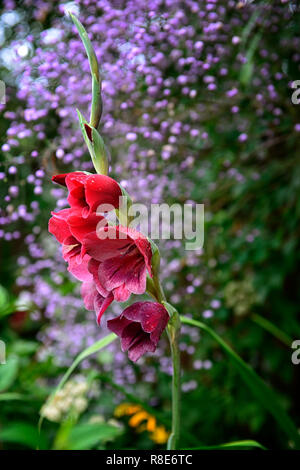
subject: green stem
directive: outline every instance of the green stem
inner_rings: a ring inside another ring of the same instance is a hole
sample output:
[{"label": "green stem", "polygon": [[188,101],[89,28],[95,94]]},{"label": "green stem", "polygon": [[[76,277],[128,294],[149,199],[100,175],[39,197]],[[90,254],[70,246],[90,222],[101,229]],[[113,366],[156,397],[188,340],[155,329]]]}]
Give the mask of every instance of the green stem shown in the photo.
[{"label": "green stem", "polygon": [[148,279],[147,284],[147,291],[159,302],[167,309],[170,319],[168,323],[167,332],[170,344],[173,371],[172,378],[172,428],[170,437],[169,437],[167,449],[170,450],[174,450],[178,448],[180,429],[180,417],[181,385],[181,379],[180,356],[179,343],[180,329],[181,327],[179,314],[173,306],[167,303],[163,288],[160,282],[157,272],[153,277],[153,279]]},{"label": "green stem", "polygon": [[101,81],[97,80],[97,79],[94,73],[92,76],[92,101],[90,119],[90,125],[96,129],[98,128],[102,113],[102,108],[101,87]]},{"label": "green stem", "polygon": [[173,368],[172,385],[172,429],[170,437],[169,437],[167,449],[170,450],[174,450],[178,449],[179,438],[180,434],[180,422],[181,400],[181,384],[180,361],[179,339],[180,329],[180,321],[178,313],[176,311],[171,318],[168,327],[168,334],[171,350]]},{"label": "green stem", "polygon": [[92,79],[92,102],[90,120],[89,124],[97,130],[101,117],[102,109],[101,88],[102,84],[97,57],[91,42],[85,29],[77,17],[73,13],[69,12],[71,18],[76,27],[86,51],[88,57]]}]

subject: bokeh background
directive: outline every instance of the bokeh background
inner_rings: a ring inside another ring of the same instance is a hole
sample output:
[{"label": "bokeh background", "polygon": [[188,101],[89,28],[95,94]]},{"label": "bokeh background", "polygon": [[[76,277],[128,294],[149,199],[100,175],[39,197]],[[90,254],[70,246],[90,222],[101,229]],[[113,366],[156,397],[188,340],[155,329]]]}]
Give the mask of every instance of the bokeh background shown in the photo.
[{"label": "bokeh background", "polygon": [[[84,48],[65,10],[77,13],[92,39],[102,70],[104,111],[99,129],[111,153],[111,176],[119,180],[137,203],[205,203],[205,242],[202,251],[185,251],[181,240],[159,242],[162,254],[162,277],[168,298],[181,313],[208,324],[275,390],[281,404],[299,427],[299,397],[300,367],[291,363],[291,341],[300,338],[299,312],[300,106],[292,103],[292,82],[300,78],[299,6],[291,1],[156,0],[148,1],[80,0],[72,2],[45,0],[3,0],[0,9],[0,79],[6,83],[6,103],[0,105],[0,189],[1,193],[0,236],[1,242],[0,339],[6,343],[6,365],[0,365],[0,448],[37,448],[37,425],[41,411],[44,416],[40,448],[121,448],[144,449],[163,448],[170,429],[171,360],[167,341],[163,336],[157,351],[133,365],[121,351],[118,341],[82,362],[50,407],[44,403],[78,353],[107,334],[105,323],[99,330],[92,312],[85,311],[77,283],[68,273],[58,245],[46,229],[51,210],[67,207],[66,192],[50,182],[53,174],[80,169],[93,170],[80,131],[75,108],[87,115],[91,96],[91,80]],[[182,447],[208,446],[243,439],[254,439],[269,448],[288,448],[288,439],[265,408],[253,396],[215,341],[198,329],[184,325],[180,344],[182,365]],[[121,305],[111,305],[107,318],[120,313]]]}]

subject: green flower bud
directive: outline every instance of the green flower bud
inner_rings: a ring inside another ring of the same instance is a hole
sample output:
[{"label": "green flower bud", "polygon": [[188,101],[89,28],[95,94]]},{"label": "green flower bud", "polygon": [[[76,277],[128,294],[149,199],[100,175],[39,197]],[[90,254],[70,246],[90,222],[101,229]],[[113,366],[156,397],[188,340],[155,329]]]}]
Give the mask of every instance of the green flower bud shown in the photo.
[{"label": "green flower bud", "polygon": [[108,175],[109,162],[108,157],[108,150],[107,150],[103,140],[98,131],[87,122],[81,113],[77,110],[78,115],[83,136],[86,144],[89,150],[92,160],[95,169],[98,174]]}]

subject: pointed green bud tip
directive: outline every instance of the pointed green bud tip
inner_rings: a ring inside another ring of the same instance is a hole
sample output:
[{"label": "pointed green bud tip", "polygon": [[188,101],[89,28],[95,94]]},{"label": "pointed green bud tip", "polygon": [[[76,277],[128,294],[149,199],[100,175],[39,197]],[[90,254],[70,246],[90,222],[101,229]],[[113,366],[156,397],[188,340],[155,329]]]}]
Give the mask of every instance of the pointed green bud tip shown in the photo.
[{"label": "pointed green bud tip", "polygon": [[85,130],[89,140],[90,140],[91,143],[92,141],[92,130],[91,126],[87,125],[89,124],[84,123]]},{"label": "pointed green bud tip", "polygon": [[106,147],[102,138],[97,130],[87,122],[83,115],[77,109],[77,113],[79,118],[81,130],[86,144],[88,148],[93,164],[95,169],[98,174],[108,175],[109,163],[109,153]]}]

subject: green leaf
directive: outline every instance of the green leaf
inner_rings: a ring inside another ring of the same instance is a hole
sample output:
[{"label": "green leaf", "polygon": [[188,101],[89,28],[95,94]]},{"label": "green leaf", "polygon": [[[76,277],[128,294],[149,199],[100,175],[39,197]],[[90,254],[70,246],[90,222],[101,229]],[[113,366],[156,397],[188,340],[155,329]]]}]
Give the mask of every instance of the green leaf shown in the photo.
[{"label": "green leaf", "polygon": [[9,294],[7,290],[1,285],[0,286],[0,318],[8,315],[15,312],[16,307],[15,305],[15,301],[9,298]]},{"label": "green leaf", "polygon": [[247,57],[247,61],[243,64],[240,70],[240,80],[243,85],[248,85],[252,77],[254,68],[253,58],[256,50],[259,44],[259,42],[261,38],[261,33],[257,33],[254,37],[249,46],[246,57]]},{"label": "green leaf", "polygon": [[107,336],[103,338],[84,350],[83,352],[79,354],[62,378],[55,391],[54,394],[58,392],[64,385],[72,373],[79,364],[85,359],[91,355],[99,351],[113,342],[117,337],[113,332]]},{"label": "green leaf", "polygon": [[11,347],[11,351],[19,357],[20,356],[26,356],[34,354],[37,350],[39,346],[37,342],[34,341],[24,340],[19,339],[13,343]]},{"label": "green leaf", "polygon": [[285,432],[289,439],[290,443],[300,449],[300,436],[296,427],[288,415],[284,410],[279,402],[277,395],[262,380],[249,365],[245,363],[231,347],[217,334],[208,326],[201,322],[182,316],[181,319],[182,323],[188,324],[199,328],[207,332],[212,338],[216,340],[228,356],[233,365],[239,373],[241,377],[257,399],[273,416],[279,425],[281,429]]},{"label": "green leaf", "polygon": [[122,433],[122,429],[116,426],[111,425],[107,423],[88,423],[75,426],[71,431],[69,435],[68,442],[68,450],[83,450],[90,449],[94,447],[100,443],[109,440],[113,440]]},{"label": "green leaf", "polygon": [[21,394],[17,393],[1,393],[0,396],[0,401],[6,401],[19,400],[28,399],[28,398]]},{"label": "green leaf", "polygon": [[254,448],[258,448],[263,450],[267,449],[256,441],[252,440],[241,440],[243,441],[239,441],[210,446],[204,446],[188,449],[189,450],[227,450],[225,449],[232,450],[243,450]]},{"label": "green leaf", "polygon": [[252,314],[251,317],[252,320],[261,327],[263,328],[279,340],[288,347],[290,348],[293,340],[283,331],[267,319],[257,314]]},{"label": "green leaf", "polygon": [[13,422],[15,423],[5,425],[5,428],[0,429],[0,442],[6,442],[15,443],[29,447],[34,449],[38,448],[43,449],[48,449],[47,441],[44,435],[40,435],[36,427],[32,425],[22,422]]},{"label": "green leaf", "polygon": [[85,29],[77,17],[70,12],[70,16],[77,29],[86,51],[88,57],[92,78],[92,101],[90,121],[90,125],[95,128],[97,128],[99,124],[102,112],[101,87],[101,78],[99,72],[99,67],[96,55],[93,47],[91,42]]},{"label": "green leaf", "polygon": [[250,18],[250,19],[246,25],[243,29],[241,37],[242,42],[247,48],[246,43],[247,41],[249,36],[253,29],[256,25],[256,21],[259,15],[260,15],[260,11],[259,8],[256,12],[255,10],[254,12]]},{"label": "green leaf", "polygon": [[93,73],[99,83],[100,76],[99,78],[99,70],[97,58],[93,47],[86,31],[82,24],[76,16],[70,12],[69,13],[71,18],[77,29],[88,56],[91,71],[92,75]]},{"label": "green leaf", "polygon": [[[50,396],[47,402],[51,402],[57,392],[62,388],[69,378],[78,365],[85,359],[91,355],[99,351],[113,342],[117,337],[113,332],[87,348],[77,356],[72,364],[68,369],[62,378],[58,385]],[[39,422],[39,429],[41,429],[43,419],[42,415]]]},{"label": "green leaf", "polygon": [[18,373],[19,363],[17,358],[16,357],[12,357],[8,360],[7,360],[6,364],[0,365],[0,392],[1,392],[10,388],[10,387],[14,382],[16,378]]},{"label": "green leaf", "polygon": [[3,317],[10,315],[16,311],[16,308],[14,303],[10,303],[12,304],[7,304],[5,307],[1,308],[0,309],[0,320]]},{"label": "green leaf", "polygon": [[0,286],[0,310],[2,311],[7,306],[9,298],[7,290],[1,285]]}]

